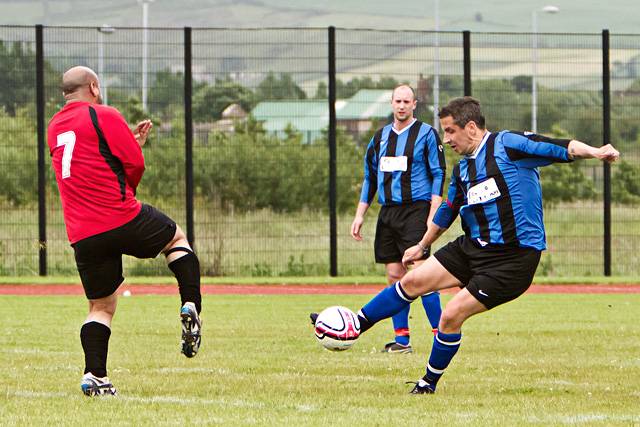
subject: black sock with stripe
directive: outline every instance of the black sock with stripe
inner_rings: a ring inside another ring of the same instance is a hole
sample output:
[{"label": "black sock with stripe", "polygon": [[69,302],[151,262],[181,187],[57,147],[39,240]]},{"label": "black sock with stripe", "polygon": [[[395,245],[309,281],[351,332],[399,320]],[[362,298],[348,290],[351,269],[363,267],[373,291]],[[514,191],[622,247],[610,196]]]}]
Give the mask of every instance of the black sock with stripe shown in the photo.
[{"label": "black sock with stripe", "polygon": [[111,333],[110,328],[101,323],[91,321],[83,325],[81,329],[80,336],[85,358],[85,367],[84,374],[89,372],[98,377],[103,377],[107,376],[107,370],[106,366],[107,362],[108,344]]},{"label": "black sock with stripe", "polygon": [[194,302],[197,312],[200,313],[201,309],[200,271],[199,261],[197,257],[192,251],[185,248],[172,248],[164,254],[167,255],[172,252],[179,252],[177,251],[187,252],[187,254],[169,263],[168,266],[174,274],[178,282],[179,291],[182,305],[187,302]]}]

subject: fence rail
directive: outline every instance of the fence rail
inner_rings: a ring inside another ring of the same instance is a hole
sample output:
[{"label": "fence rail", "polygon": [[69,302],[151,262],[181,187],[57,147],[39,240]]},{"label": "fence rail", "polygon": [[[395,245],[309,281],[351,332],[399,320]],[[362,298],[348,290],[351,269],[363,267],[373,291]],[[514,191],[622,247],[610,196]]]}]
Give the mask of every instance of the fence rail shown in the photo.
[{"label": "fence rail", "polygon": [[[611,167],[590,161],[541,169],[549,247],[537,272],[542,275],[630,275],[639,274],[640,222],[635,212],[640,199],[640,54],[637,49],[640,35],[592,34],[544,34],[349,30],[330,27],[323,29],[176,29],[32,27],[0,26],[0,199],[0,275],[67,274],[75,271],[72,251],[67,242],[59,202],[45,144],[46,122],[64,102],[57,86],[62,72],[72,65],[87,65],[99,73],[106,103],[118,107],[131,123],[150,115],[156,128],[144,151],[148,168],[139,190],[139,198],[157,206],[181,224],[200,255],[205,275],[346,275],[382,273],[373,260],[376,207],[367,215],[364,244],[353,241],[348,234],[361,183],[363,150],[375,130],[390,120],[389,90],[400,81],[409,83],[416,89],[418,118],[437,127],[437,110],[451,98],[467,94],[480,98],[490,129],[536,130],[544,134],[573,137],[595,145],[612,142],[622,150],[624,162]],[[125,260],[129,274],[167,274],[161,261]],[[461,232],[456,224],[435,247]],[[456,159],[454,153],[447,151],[448,172]]]}]

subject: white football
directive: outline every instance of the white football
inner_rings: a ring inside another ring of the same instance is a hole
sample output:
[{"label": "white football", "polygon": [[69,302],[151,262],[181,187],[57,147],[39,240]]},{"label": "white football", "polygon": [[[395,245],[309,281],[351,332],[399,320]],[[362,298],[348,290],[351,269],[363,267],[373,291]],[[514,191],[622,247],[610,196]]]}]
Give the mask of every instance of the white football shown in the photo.
[{"label": "white football", "polygon": [[357,315],[348,308],[340,306],[332,306],[322,311],[318,316],[315,323],[315,335],[320,344],[325,348],[332,351],[340,351],[347,350],[352,347],[355,341],[360,336],[360,324]]}]

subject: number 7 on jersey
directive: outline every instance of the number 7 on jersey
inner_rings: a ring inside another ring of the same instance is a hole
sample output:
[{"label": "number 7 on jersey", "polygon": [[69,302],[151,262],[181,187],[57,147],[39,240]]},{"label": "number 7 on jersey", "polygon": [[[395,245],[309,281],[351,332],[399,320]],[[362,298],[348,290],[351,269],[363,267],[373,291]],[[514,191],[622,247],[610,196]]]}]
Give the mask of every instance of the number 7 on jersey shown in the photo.
[{"label": "number 7 on jersey", "polygon": [[67,131],[57,136],[57,147],[64,146],[64,149],[62,159],[62,180],[71,176],[71,172],[70,167],[76,140],[76,134],[72,131]]}]

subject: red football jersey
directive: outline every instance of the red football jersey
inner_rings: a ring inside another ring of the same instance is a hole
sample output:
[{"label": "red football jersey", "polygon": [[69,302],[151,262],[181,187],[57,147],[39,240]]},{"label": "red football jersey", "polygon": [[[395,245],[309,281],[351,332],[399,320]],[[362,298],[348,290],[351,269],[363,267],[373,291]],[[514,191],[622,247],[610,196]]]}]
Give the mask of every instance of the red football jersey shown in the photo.
[{"label": "red football jersey", "polygon": [[140,147],[123,116],[115,108],[86,102],[72,102],[65,105],[51,120],[48,127],[48,143],[61,199],[67,233],[70,242],[74,243],[85,238],[114,229],[132,220],[140,212],[141,204],[135,197],[135,191],[144,171],[144,158]]}]

